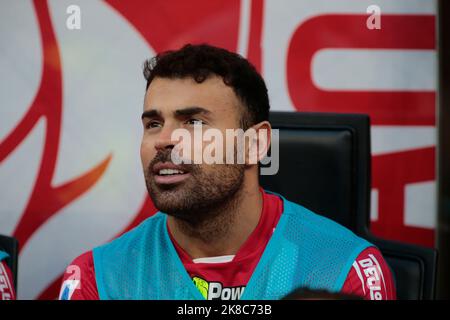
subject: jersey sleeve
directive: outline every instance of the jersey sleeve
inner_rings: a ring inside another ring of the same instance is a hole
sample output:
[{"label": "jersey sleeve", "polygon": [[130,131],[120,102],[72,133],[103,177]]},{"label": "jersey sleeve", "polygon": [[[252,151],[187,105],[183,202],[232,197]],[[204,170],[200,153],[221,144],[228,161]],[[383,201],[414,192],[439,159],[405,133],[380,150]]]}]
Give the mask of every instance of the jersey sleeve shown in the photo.
[{"label": "jersey sleeve", "polygon": [[359,254],[359,255],[354,262],[341,291],[343,293],[362,297],[366,300],[396,300],[396,292],[394,280],[390,269],[379,250],[374,247],[369,247]]},{"label": "jersey sleeve", "polygon": [[59,299],[62,300],[99,300],[98,292],[95,277],[95,272],[92,251],[89,251],[79,256],[67,267],[63,277],[62,285],[60,290]]},{"label": "jersey sleeve", "polygon": [[0,261],[0,300],[15,300],[15,293],[11,271],[7,265],[4,261]]}]

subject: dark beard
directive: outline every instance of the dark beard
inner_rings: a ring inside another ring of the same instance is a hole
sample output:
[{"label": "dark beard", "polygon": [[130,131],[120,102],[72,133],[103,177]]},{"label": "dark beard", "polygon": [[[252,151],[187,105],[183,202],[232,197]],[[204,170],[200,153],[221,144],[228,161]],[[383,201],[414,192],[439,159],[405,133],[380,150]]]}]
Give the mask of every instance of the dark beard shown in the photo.
[{"label": "dark beard", "polygon": [[229,217],[218,218],[224,223],[231,223],[233,209],[239,199],[239,191],[241,190],[244,178],[245,165],[233,165],[225,164],[209,165],[213,170],[203,171],[201,165],[189,164],[185,164],[181,167],[190,173],[190,177],[186,180],[176,185],[166,186],[157,185],[154,179],[152,169],[155,164],[159,162],[170,162],[171,149],[163,152],[158,152],[150,164],[145,175],[147,189],[154,204],[160,211],[183,221],[193,227],[203,225],[208,221],[217,220],[219,215],[229,215]]}]

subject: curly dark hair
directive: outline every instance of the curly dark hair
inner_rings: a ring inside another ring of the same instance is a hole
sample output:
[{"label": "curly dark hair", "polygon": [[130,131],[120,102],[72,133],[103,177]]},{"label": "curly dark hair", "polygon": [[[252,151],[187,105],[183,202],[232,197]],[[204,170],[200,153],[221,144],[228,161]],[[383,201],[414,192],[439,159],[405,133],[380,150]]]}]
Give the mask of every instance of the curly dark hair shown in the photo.
[{"label": "curly dark hair", "polygon": [[205,44],[196,45],[188,44],[177,50],[163,52],[148,60],[144,64],[143,74],[147,82],[146,91],[154,78],[158,77],[165,78],[192,78],[198,83],[205,81],[209,76],[216,75],[221,77],[226,85],[230,86],[236,95],[247,109],[241,117],[241,126],[246,129],[255,124],[268,119],[270,105],[269,101],[267,88],[263,79],[252,64],[240,55],[224,49]]}]

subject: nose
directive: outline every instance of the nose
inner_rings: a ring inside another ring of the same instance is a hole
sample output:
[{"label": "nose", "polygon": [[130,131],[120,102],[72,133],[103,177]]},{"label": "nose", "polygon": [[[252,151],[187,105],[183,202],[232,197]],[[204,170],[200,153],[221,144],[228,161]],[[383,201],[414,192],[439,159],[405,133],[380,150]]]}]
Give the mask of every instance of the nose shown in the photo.
[{"label": "nose", "polygon": [[159,134],[155,143],[155,149],[158,151],[162,151],[166,149],[173,149],[176,144],[176,142],[172,140],[172,136],[173,128],[172,128],[168,125],[164,125],[161,129],[160,133]]}]

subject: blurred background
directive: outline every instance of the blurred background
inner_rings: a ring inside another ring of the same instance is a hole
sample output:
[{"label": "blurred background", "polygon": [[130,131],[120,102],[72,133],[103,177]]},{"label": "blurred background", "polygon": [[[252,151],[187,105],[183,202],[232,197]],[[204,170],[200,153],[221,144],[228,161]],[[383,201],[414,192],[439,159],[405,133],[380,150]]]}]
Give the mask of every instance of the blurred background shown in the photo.
[{"label": "blurred background", "polygon": [[431,0],[283,0],[170,0],[99,1],[93,0],[0,0],[0,234],[15,236],[20,242],[18,299],[52,299],[57,297],[64,269],[78,255],[108,241],[133,227],[156,211],[148,198],[141,169],[139,148],[142,131],[140,119],[145,89],[142,67],[144,60],[161,51],[178,48],[187,43],[210,43],[237,52],[250,60],[266,79],[272,110],[356,113],[365,113],[371,116],[372,159],[371,230],[377,237],[430,247],[437,247],[438,211],[437,181],[438,111],[438,2]]}]

